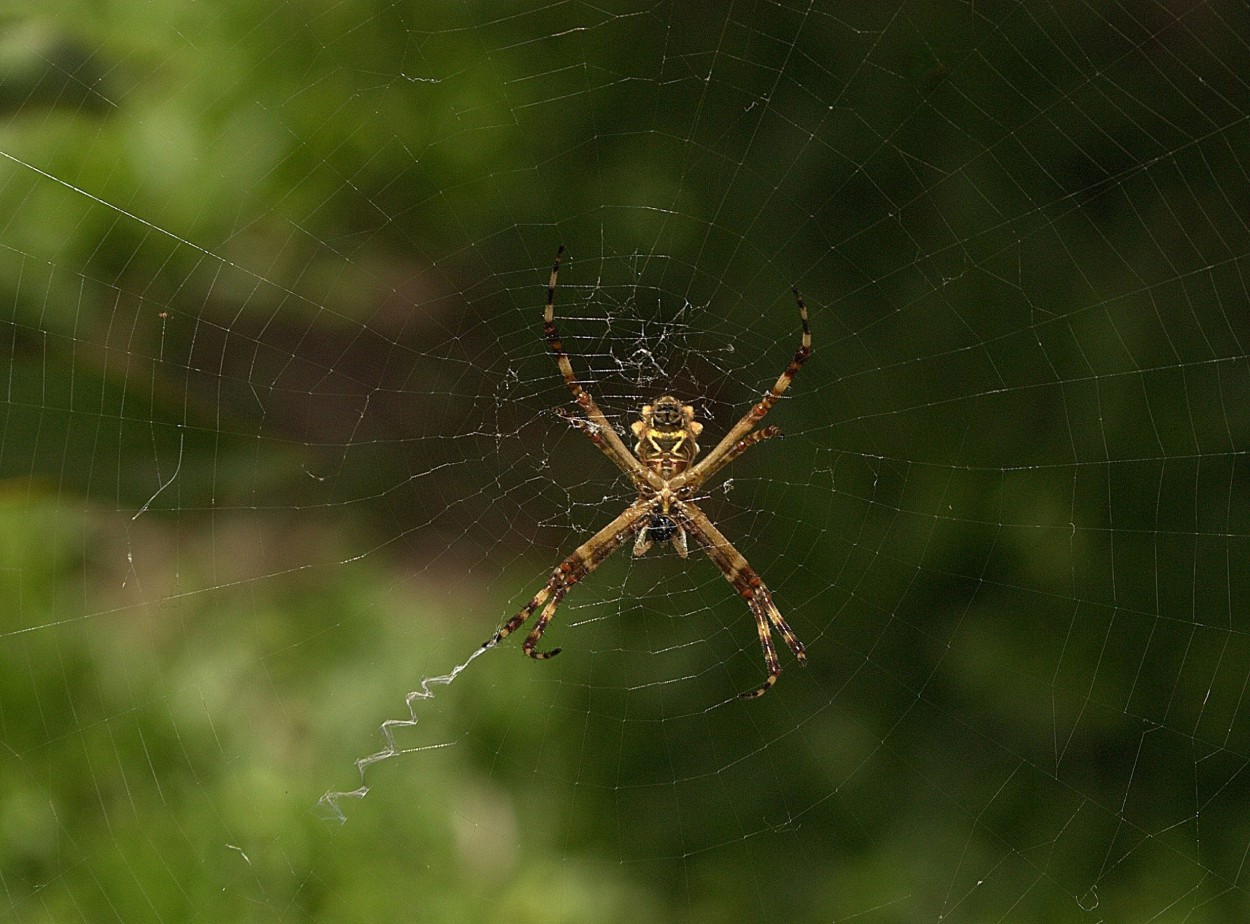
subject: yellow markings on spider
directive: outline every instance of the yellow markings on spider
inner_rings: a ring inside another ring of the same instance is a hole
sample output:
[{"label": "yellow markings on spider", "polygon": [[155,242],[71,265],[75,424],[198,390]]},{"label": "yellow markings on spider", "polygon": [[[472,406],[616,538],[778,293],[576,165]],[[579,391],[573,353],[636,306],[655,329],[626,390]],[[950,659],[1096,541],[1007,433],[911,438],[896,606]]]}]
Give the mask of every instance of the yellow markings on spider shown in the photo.
[{"label": "yellow markings on spider", "polygon": [[556,566],[544,587],[482,647],[492,647],[515,631],[542,607],[536,622],[521,647],[531,658],[546,659],[559,653],[559,647],[542,652],[536,648],[565,594],[633,536],[633,556],[642,556],[657,543],[669,542],[682,558],[688,557],[688,536],[693,538],[744,600],[754,615],[768,674],[761,686],[739,695],[747,700],[761,696],[774,685],[782,669],[771,636],[776,629],[800,664],[806,663],[806,650],[774,604],[766,584],[692,499],[706,480],[757,443],[781,434],[777,426],[755,428],[781,397],[812,352],[807,309],[797,289],[792,289],[798,307],[802,330],[800,346],[777,381],[700,462],[696,462],[703,425],[694,420],[694,408],[667,394],[641,408],[640,418],[630,426],[636,441],[632,454],[588,392],[578,381],[553,320],[556,285],[564,246],[559,247],[552,267],[544,315],[544,333],[562,376],[584,417],[560,408],[561,416],[583,433],[629,477],[639,495],[629,507]]}]

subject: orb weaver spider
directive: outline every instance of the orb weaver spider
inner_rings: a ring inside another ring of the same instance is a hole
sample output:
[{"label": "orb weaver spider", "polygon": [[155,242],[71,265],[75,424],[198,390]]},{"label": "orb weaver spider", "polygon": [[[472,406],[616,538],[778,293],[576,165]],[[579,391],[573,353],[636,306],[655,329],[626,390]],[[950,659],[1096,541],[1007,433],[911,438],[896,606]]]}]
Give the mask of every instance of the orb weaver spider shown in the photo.
[{"label": "orb weaver spider", "polygon": [[642,407],[640,417],[630,428],[637,441],[632,454],[589,393],[578,381],[553,321],[555,292],[564,246],[559,246],[549,280],[543,330],[562,376],[585,417],[561,408],[556,411],[588,438],[629,477],[639,496],[622,513],[576,549],[554,569],[545,586],[482,647],[491,648],[523,625],[540,606],[546,604],[521,647],[525,654],[538,660],[553,657],[562,649],[538,650],[537,646],[566,593],[633,536],[633,556],[642,556],[657,543],[670,542],[680,557],[688,557],[688,538],[692,536],[748,605],[755,618],[768,674],[761,687],[739,694],[744,700],[760,697],[776,683],[781,669],[771,633],[775,628],[801,665],[807,663],[804,647],[780,613],[762,579],[692,499],[702,484],[753,445],[781,434],[777,426],[754,428],[777,402],[812,352],[807,310],[797,288],[793,288],[802,326],[801,344],[784,372],[764,395],[699,463],[694,462],[703,425],[694,420],[694,408],[667,394]]}]

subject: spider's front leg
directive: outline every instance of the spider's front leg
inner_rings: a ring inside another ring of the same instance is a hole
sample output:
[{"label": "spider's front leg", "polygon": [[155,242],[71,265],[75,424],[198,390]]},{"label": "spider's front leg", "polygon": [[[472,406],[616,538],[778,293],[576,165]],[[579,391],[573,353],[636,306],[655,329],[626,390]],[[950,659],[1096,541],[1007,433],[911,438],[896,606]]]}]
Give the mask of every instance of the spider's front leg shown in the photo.
[{"label": "spider's front leg", "polygon": [[562,562],[555,570],[542,590],[523,608],[504,625],[481,647],[489,649],[500,642],[518,628],[550,597],[551,601],[541,615],[539,621],[522,646],[523,650],[527,655],[539,659],[552,657],[560,652],[559,647],[545,652],[535,652],[535,646],[566,592],[580,577],[574,570],[577,564],[577,559],[572,557]]},{"label": "spider's front leg", "polygon": [[554,569],[546,584],[534,598],[483,644],[483,648],[493,647],[525,623],[538,608],[546,604],[533,628],[521,646],[527,656],[537,659],[554,657],[561,650],[538,651],[536,647],[568,590],[594,570],[622,544],[649,521],[656,502],[653,498],[640,498],[600,531],[580,546]]},{"label": "spider's front leg", "polygon": [[771,636],[774,629],[780,634],[800,665],[806,665],[806,650],[772,600],[770,592],[757,573],[694,502],[685,500],[678,509],[679,518],[720,570],[725,578],[747,603],[756,621],[760,644],[765,658],[768,675],[762,685],[753,690],[740,694],[740,698],[751,699],[764,695],[776,682],[782,670]]}]

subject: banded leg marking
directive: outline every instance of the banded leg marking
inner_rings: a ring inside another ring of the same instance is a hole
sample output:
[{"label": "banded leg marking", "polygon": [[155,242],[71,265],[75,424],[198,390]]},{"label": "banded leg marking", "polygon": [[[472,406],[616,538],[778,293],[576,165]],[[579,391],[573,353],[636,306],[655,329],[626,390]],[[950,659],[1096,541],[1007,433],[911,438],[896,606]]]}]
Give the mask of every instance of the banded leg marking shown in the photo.
[{"label": "banded leg marking", "polygon": [[547,298],[544,313],[544,334],[562,376],[574,399],[586,415],[594,430],[585,430],[599,448],[626,474],[658,488],[658,479],[636,459],[626,446],[590,394],[578,381],[569,357],[562,344],[554,317],[554,299],[564,246],[560,245],[553,263],[547,293]]},{"label": "banded leg marking", "polygon": [[801,665],[805,664],[807,659],[804,647],[773,602],[769,590],[757,573],[693,502],[686,501],[673,508],[688,531],[693,534],[727,580],[747,603],[755,617],[761,645],[768,670],[768,676],[762,685],[754,690],[741,694],[741,698],[752,699],[761,696],[775,684],[781,670],[772,637],[772,630],[776,629]]},{"label": "banded leg marking", "polygon": [[697,463],[676,479],[674,487],[681,487],[687,484],[700,484],[709,474],[723,467],[726,455],[741,453],[738,447],[786,391],[801,367],[806,363],[812,352],[812,342],[807,309],[797,288],[792,288],[799,310],[802,330],[800,344],[791,361],[772,387],[746,413],[702,461]]},{"label": "banded leg marking", "polygon": [[765,440],[781,436],[781,429],[776,426],[769,426],[752,432],[740,440],[723,456],[711,467],[703,470],[700,474],[700,481],[705,480],[732,462],[752,446]]},{"label": "banded leg marking", "polygon": [[635,502],[606,526],[580,546],[554,569],[545,586],[515,615],[496,632],[482,647],[487,648],[493,647],[522,626],[539,607],[546,603],[535,625],[523,644],[522,649],[528,656],[540,660],[553,657],[560,652],[560,648],[540,652],[536,647],[568,590],[592,572],[618,548],[649,520],[654,502],[640,500]]}]

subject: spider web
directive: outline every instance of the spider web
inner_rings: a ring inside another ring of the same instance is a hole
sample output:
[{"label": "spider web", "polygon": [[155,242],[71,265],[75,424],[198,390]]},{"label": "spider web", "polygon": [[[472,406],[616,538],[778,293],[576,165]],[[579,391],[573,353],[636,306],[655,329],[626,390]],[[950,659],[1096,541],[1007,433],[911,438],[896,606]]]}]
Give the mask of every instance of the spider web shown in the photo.
[{"label": "spider web", "polygon": [[[1230,921],[1248,917],[1250,438],[1247,8],[1233,3],[732,4],[166,3],[18,6],[0,29],[4,414],[0,432],[0,908],[11,921],[379,920]],[[541,336],[546,274],[558,243],[568,247],[557,296],[558,324],[575,368],[623,435],[643,402],[669,392],[696,406],[706,452],[777,377],[799,341],[791,284],[809,304],[815,353],[768,419],[786,434],[753,448],[708,484],[699,503],[762,576],[810,655],[760,701],[737,701],[765,672],[750,612],[704,555],[618,553],[568,594],[546,638],[565,653],[543,664],[521,657],[516,636],[485,652],[479,646],[542,586],[553,566],[633,499],[626,478],[554,410],[570,398]]]}]

